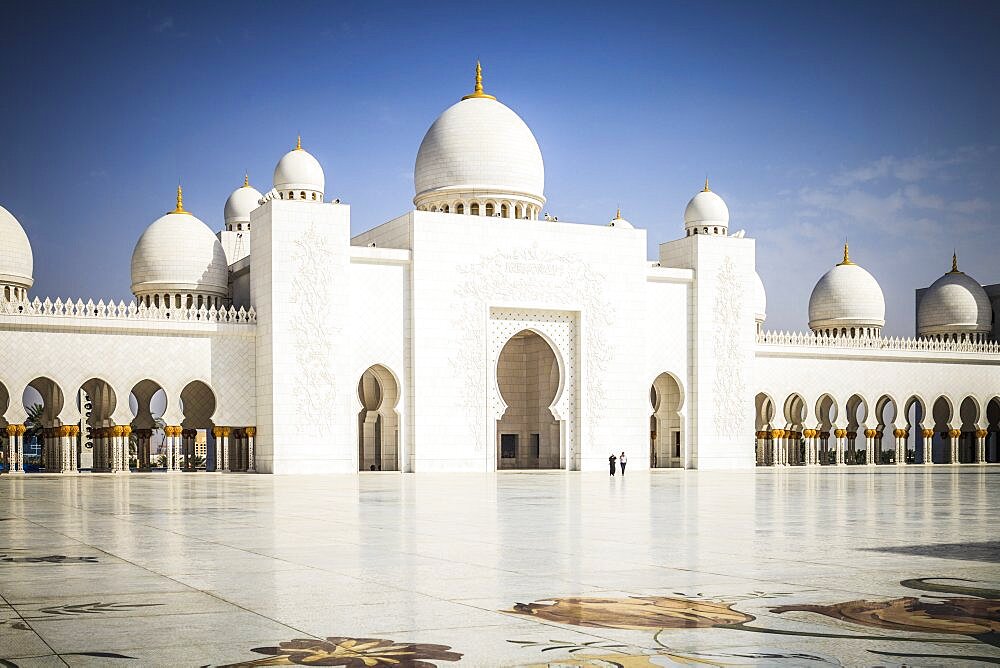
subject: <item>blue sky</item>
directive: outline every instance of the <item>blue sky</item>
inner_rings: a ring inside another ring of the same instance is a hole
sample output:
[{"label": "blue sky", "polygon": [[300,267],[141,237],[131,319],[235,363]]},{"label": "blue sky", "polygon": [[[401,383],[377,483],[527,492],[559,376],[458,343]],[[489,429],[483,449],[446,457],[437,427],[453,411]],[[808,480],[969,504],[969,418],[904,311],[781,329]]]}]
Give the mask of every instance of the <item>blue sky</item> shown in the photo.
[{"label": "blue sky", "polygon": [[999,3],[894,3],[481,3],[455,3],[328,2],[324,3],[21,3],[8,9],[0,33],[4,65],[0,70],[0,203],[17,216],[30,236],[35,256],[35,296],[128,298],[130,253],[143,228],[172,206],[176,183],[184,183],[186,207],[215,229],[222,227],[222,204],[247,170],[259,190],[268,187],[275,162],[302,133],[303,143],[326,168],[328,195],[351,203],[355,233],[396,216],[411,206],[413,163],[420,140],[436,116],[471,88],[474,61],[483,59],[487,88],[531,126],[545,155],[547,209],[562,220],[603,224],[621,203],[624,216],[649,231],[651,258],[657,243],[681,236],[683,208],[707,174],[732,211],[732,226],[757,239],[758,267],[769,294],[769,328],[805,329],[808,296],[816,279],[839,259],[844,238],[850,237],[853,258],[881,281],[887,302],[887,334],[913,334],[913,288],[927,285],[949,268],[952,249],[957,248],[962,269],[984,283],[1000,282],[997,259],[1000,172]]}]

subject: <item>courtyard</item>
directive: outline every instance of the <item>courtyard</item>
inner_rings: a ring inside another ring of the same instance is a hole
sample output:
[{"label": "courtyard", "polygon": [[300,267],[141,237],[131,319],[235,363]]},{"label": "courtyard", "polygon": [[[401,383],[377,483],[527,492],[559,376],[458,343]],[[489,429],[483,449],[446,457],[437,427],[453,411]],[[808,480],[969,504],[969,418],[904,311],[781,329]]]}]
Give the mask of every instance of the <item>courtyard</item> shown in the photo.
[{"label": "courtyard", "polygon": [[558,665],[945,665],[1000,661],[1000,467],[938,466],[902,469],[767,469],[739,472],[682,471],[630,472],[625,477],[594,473],[366,474],[358,476],[166,475],[0,476],[0,665],[335,665],[339,666]]}]

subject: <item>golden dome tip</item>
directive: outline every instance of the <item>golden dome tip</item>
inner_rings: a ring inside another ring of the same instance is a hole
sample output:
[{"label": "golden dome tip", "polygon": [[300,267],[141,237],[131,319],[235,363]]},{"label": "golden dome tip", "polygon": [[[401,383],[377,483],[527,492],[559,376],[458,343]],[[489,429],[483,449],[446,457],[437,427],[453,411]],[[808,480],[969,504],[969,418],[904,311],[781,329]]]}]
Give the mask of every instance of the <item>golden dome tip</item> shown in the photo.
[{"label": "golden dome tip", "polygon": [[489,95],[484,92],[482,81],[482,68],[479,60],[477,58],[475,85],[474,92],[463,97],[462,98],[463,101],[467,99],[475,98],[479,98],[495,100],[495,96]]},{"label": "golden dome tip", "polygon": [[704,184],[703,192],[710,192],[709,181],[708,176],[706,176],[705,181],[705,186]]},{"label": "golden dome tip", "polygon": [[297,142],[295,150],[303,150],[302,148],[301,139],[301,135],[297,135]]},{"label": "golden dome tip", "polygon": [[855,264],[850,260],[849,253],[849,247],[847,242],[845,241],[843,252],[843,261],[837,265],[839,266],[846,265],[851,265]]},{"label": "golden dome tip", "polygon": [[190,212],[186,211],[183,206],[183,192],[182,187],[179,183],[177,187],[176,201],[176,205],[174,210],[168,213],[177,214],[186,214],[190,215]]}]

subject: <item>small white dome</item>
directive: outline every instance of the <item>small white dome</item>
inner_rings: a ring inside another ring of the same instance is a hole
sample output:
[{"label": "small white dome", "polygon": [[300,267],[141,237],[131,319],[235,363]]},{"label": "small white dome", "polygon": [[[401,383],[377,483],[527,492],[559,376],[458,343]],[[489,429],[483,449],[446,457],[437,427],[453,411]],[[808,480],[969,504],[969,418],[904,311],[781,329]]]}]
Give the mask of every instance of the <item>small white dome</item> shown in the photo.
[{"label": "small white dome", "polygon": [[[707,227],[711,228],[718,227],[724,228],[720,233],[724,233],[728,227],[730,218],[729,210],[724,200],[709,189],[707,179],[705,188],[694,196],[689,202],[685,210],[684,219],[686,229]],[[709,233],[715,233],[710,228]]]},{"label": "small white dome", "polygon": [[953,262],[953,270],[936,280],[924,294],[918,305],[917,314],[917,335],[923,337],[944,334],[987,333],[992,330],[992,306],[984,288],[976,280],[957,269],[957,257]]},{"label": "small white dome", "polygon": [[475,91],[447,109],[434,121],[422,141],[417,154],[414,171],[415,191],[414,204],[418,206],[432,202],[445,202],[450,198],[504,197],[513,201],[522,200],[538,206],[544,203],[544,166],[541,152],[532,132],[517,114],[491,96],[482,92],[481,73],[477,63],[477,82]]},{"label": "small white dome", "polygon": [[179,189],[178,208],[155,221],[143,232],[134,249],[131,261],[132,292],[138,296],[145,293],[179,293],[186,292],[226,296],[228,292],[228,265],[222,245],[210,228],[195,216],[183,210]]},{"label": "small white dome", "polygon": [[33,256],[29,240],[27,236],[17,219],[7,210],[0,205],[0,284],[12,285],[29,289],[33,283]]},{"label": "small white dome", "polygon": [[300,191],[315,192],[321,195],[325,192],[325,175],[320,163],[307,151],[301,148],[301,140],[299,140],[297,148],[285,154],[279,161],[274,169],[273,186],[277,191]]},{"label": "small white dome", "polygon": [[634,226],[627,220],[621,217],[621,213],[620,208],[615,215],[617,216],[608,223],[608,227],[613,227],[625,229],[634,229]]},{"label": "small white dome", "polygon": [[846,244],[844,261],[834,267],[821,277],[813,289],[809,302],[809,327],[815,331],[838,330],[856,328],[873,328],[879,331],[884,326],[885,308],[884,296],[878,283],[868,271],[849,260]]},{"label": "small white dome", "polygon": [[755,320],[760,323],[766,321],[766,291],[763,283],[758,273],[755,270],[752,275],[752,285],[751,287]]},{"label": "small white dome", "polygon": [[259,202],[262,197],[261,193],[248,184],[248,179],[245,179],[244,185],[234,190],[225,203],[224,212],[224,217],[226,224],[239,223],[249,223],[251,212],[260,206]]}]

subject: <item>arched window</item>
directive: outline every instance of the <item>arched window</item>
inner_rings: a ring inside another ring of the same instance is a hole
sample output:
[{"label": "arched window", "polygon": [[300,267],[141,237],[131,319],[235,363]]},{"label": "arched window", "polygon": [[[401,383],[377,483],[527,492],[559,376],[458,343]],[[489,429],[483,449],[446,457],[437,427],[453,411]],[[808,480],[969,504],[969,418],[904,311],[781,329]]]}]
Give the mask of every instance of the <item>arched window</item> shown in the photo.
[{"label": "arched window", "polygon": [[279,197],[280,199],[284,199],[284,193],[280,192],[279,193]]},{"label": "arched window", "polygon": [[693,230],[693,234],[697,235],[698,233],[697,228],[694,228]]},{"label": "arched window", "polygon": [[479,203],[475,202],[473,202],[470,206],[470,214],[473,215],[479,215],[480,213],[480,207]]},{"label": "arched window", "polygon": [[515,218],[517,219],[521,219],[523,214],[523,211],[521,205],[516,205],[514,210],[515,212]]},{"label": "arched window", "polygon": [[306,195],[305,191],[300,191],[300,198],[301,200],[305,200],[306,199]]},{"label": "arched window", "polygon": [[442,208],[442,212],[446,213],[450,213],[450,210],[449,205],[445,204]]},{"label": "arched window", "polygon": [[464,203],[460,203],[456,205],[456,212],[459,214],[463,214],[465,213],[464,208]]},{"label": "arched window", "polygon": [[313,192],[312,195],[312,200],[317,200],[317,193]]},{"label": "arched window", "polygon": [[708,227],[704,227],[706,228],[703,228],[703,233],[708,234]]},{"label": "arched window", "polygon": [[506,203],[501,205],[501,217],[506,218],[510,217],[509,216],[509,208],[507,204]]},{"label": "arched window", "polygon": [[718,234],[718,227],[713,227],[713,232],[714,234]]},{"label": "arched window", "polygon": [[160,305],[160,299],[158,294],[157,294],[155,295],[154,296],[154,304],[157,309]]},{"label": "arched window", "polygon": [[485,206],[485,215],[489,217],[493,217],[495,212],[495,208],[493,202],[488,202]]}]

